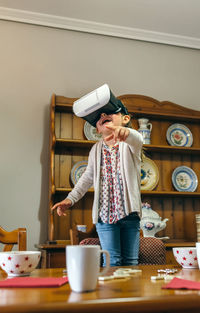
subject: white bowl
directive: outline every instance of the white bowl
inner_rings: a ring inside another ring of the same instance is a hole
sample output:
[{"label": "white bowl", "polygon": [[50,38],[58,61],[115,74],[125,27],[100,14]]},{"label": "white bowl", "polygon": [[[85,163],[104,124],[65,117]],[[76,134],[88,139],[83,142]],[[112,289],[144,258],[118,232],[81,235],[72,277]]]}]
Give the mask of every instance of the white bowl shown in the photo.
[{"label": "white bowl", "polygon": [[28,275],[35,269],[39,262],[41,256],[41,252],[39,251],[11,251],[7,252],[0,252],[0,266],[8,275],[9,276],[26,276]]},{"label": "white bowl", "polygon": [[193,268],[198,268],[198,263],[197,258],[196,247],[175,247],[177,248],[173,248],[173,254],[177,262],[184,268],[190,269]]}]

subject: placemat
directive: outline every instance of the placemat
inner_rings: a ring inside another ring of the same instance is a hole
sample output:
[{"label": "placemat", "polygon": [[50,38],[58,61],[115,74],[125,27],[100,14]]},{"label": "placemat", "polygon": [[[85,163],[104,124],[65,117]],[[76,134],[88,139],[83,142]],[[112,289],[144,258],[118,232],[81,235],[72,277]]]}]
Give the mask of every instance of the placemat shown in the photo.
[{"label": "placemat", "polygon": [[167,284],[162,287],[164,289],[187,289],[200,290],[200,282],[188,280],[182,279],[175,277]]},{"label": "placemat", "polygon": [[5,288],[9,287],[14,288],[21,287],[19,288],[36,287],[59,287],[68,282],[68,278],[66,277],[16,277],[14,278],[8,278],[5,280],[0,281],[0,288]]}]

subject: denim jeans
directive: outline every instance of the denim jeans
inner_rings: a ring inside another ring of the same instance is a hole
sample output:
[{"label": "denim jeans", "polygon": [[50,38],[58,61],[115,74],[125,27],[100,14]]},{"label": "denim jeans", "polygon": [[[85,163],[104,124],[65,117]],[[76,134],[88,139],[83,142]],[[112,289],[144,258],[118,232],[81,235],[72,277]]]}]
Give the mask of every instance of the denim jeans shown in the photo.
[{"label": "denim jeans", "polygon": [[[110,266],[118,266],[137,265],[138,263],[139,246],[140,230],[140,219],[136,213],[132,213],[114,224],[107,224],[103,223],[100,218],[96,226],[97,232],[99,237],[102,249],[108,251],[110,255]],[[103,261],[103,266],[105,266],[105,255]]]}]

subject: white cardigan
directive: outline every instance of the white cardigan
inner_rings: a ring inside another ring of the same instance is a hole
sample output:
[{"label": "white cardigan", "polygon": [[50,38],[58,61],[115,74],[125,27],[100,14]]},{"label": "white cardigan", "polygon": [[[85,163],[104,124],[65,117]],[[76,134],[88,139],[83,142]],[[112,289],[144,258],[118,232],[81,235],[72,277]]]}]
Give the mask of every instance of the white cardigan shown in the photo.
[{"label": "white cardigan", "polygon": [[[141,151],[143,142],[143,138],[141,134],[137,131],[133,129],[129,129],[130,133],[125,142],[119,142],[120,160],[120,167],[122,178],[123,184],[124,196],[125,210],[127,215],[133,212],[138,212],[139,216],[141,215],[141,196],[140,192],[141,180]],[[95,225],[98,221],[99,200],[100,188],[100,168],[101,156],[102,140],[98,142],[91,148],[88,159],[88,164],[85,171],[82,175],[73,189],[66,197],[72,201],[72,205],[81,199],[91,186],[94,186],[94,198],[92,212],[92,220]]]}]

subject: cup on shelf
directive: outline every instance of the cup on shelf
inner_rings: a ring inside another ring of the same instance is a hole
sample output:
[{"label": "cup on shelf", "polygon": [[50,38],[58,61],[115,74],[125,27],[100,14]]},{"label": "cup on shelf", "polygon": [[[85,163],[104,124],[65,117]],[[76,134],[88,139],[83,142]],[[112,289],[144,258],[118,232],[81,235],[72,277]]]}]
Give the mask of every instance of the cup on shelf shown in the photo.
[{"label": "cup on shelf", "polygon": [[196,224],[197,238],[197,242],[200,242],[200,214],[196,214],[195,216],[196,220]]},{"label": "cup on shelf", "polygon": [[78,231],[86,232],[87,230],[87,225],[76,225]]},{"label": "cup on shelf", "polygon": [[[96,245],[76,245],[72,246],[68,245],[70,246],[66,246],[66,261],[67,273],[71,289],[76,292],[81,292],[92,291],[96,289],[97,282],[98,276],[106,274],[110,267],[110,256],[107,250],[100,250],[100,246]],[[100,272],[100,257],[103,252],[106,256],[106,265],[104,269]]]}]

